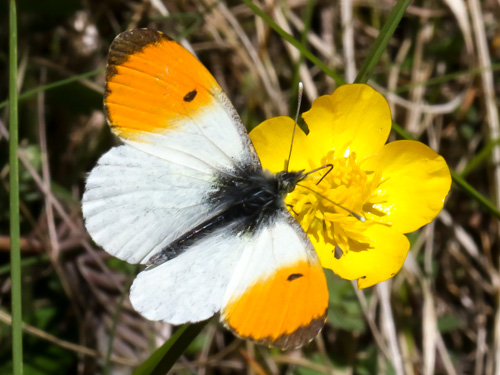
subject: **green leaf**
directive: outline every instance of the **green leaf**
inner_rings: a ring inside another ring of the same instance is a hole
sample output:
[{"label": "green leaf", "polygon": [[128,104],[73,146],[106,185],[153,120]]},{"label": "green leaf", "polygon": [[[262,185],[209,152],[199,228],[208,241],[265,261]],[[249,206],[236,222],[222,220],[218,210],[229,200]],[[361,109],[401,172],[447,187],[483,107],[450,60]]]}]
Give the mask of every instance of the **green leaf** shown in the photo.
[{"label": "green leaf", "polygon": [[464,327],[466,324],[459,316],[453,313],[449,313],[449,314],[443,316],[438,319],[438,330],[442,333],[455,332],[459,329]]},{"label": "green leaf", "polygon": [[366,330],[365,320],[360,306],[354,290],[350,281],[344,280],[335,275],[330,271],[326,271],[326,276],[330,299],[329,301],[328,322],[333,328],[354,332],[361,333]]}]

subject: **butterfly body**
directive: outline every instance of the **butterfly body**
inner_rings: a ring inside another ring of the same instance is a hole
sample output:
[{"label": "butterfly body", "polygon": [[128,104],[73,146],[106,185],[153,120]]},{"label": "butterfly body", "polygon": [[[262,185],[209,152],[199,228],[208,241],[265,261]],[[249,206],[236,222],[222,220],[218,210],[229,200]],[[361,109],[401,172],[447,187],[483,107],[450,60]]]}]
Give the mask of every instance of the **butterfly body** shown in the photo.
[{"label": "butterfly body", "polygon": [[86,226],[94,241],[111,254],[130,263],[139,263],[147,266],[135,279],[130,292],[131,303],[145,318],[177,324],[206,320],[220,311],[221,321],[237,335],[267,345],[286,349],[304,345],[317,335],[325,322],[328,303],[328,293],[322,267],[307,236],[285,207],[284,198],[304,176],[302,171],[273,174],[262,169],[255,151],[236,111],[211,75],[196,58],[181,46],[159,32],[148,30],[130,30],[119,35],[112,44],[108,62],[105,108],[109,125],[125,144],[104,154],[88,177],[82,203]]},{"label": "butterfly body", "polygon": [[294,190],[297,183],[302,177],[302,172],[290,172],[284,171],[277,174],[273,174],[260,168],[255,168],[242,166],[235,171],[232,171],[228,174],[223,174],[213,182],[216,187],[215,191],[205,199],[214,207],[209,211],[222,212],[208,219],[188,232],[182,235],[149,260],[147,266],[152,267],[174,258],[190,247],[197,241],[221,228],[226,228],[236,234],[241,235],[255,231],[260,226],[269,224],[275,218],[279,211],[285,209],[284,196]]}]

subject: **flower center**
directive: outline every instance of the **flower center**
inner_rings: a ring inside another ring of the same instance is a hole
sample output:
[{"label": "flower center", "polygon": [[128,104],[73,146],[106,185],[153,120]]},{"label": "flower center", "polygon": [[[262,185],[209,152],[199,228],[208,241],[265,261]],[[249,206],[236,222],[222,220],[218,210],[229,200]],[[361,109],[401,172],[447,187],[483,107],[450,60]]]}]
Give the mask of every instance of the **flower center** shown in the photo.
[{"label": "flower center", "polygon": [[374,212],[374,205],[383,201],[376,188],[380,182],[380,174],[370,171],[364,171],[356,164],[354,151],[343,157],[335,157],[332,149],[321,161],[321,165],[332,165],[333,169],[326,168],[310,175],[298,184],[295,190],[286,196],[286,204],[308,235],[320,242],[332,245],[332,250],[338,246],[344,254],[351,250],[367,249],[369,241],[363,234],[369,224],[360,220],[352,215],[349,210],[367,219],[371,219],[374,215],[384,215],[379,212]]}]

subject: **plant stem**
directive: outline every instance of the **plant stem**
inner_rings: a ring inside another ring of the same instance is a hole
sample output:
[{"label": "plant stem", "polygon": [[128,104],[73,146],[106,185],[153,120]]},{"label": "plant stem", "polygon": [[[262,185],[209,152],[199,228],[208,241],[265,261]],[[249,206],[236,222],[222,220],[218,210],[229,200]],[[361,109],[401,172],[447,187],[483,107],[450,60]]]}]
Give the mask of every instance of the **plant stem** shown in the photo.
[{"label": "plant stem", "polygon": [[17,152],[18,144],[18,109],[17,86],[17,23],[16,4],[15,0],[10,0],[9,26],[10,30],[9,43],[9,128],[10,132],[9,149],[10,183],[10,225],[11,247],[10,251],[11,259],[11,276],[12,288],[11,292],[12,316],[12,327],[13,375],[23,375],[22,319],[21,294],[20,230],[19,207],[19,169]]}]

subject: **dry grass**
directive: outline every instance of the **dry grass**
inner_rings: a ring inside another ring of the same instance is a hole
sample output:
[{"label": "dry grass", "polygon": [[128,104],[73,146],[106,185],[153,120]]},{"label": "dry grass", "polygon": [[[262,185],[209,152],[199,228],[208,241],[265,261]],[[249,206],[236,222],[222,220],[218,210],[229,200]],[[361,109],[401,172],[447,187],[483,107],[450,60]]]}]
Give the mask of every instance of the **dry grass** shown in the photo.
[{"label": "dry grass", "polygon": [[[439,218],[419,232],[409,235],[413,245],[403,270],[391,281],[359,293],[347,282],[330,277],[332,295],[329,323],[319,338],[302,350],[282,353],[239,341],[213,321],[174,367],[177,373],[318,374],[500,374],[500,258],[498,220],[466,193],[454,187]],[[172,326],[146,321],[131,309],[126,289],[137,269],[109,257],[92,243],[83,226],[79,203],[86,174],[103,152],[117,142],[109,132],[102,111],[103,74],[34,95],[20,104],[22,244],[26,374],[93,374],[102,372],[111,340],[112,350],[109,368],[116,374],[126,374],[172,333]],[[77,1],[53,0],[42,6],[35,2],[21,2],[19,10],[20,92],[105,66],[108,46],[116,34],[131,27],[151,27],[177,37],[196,52],[227,93],[249,128],[272,116],[293,114],[296,106],[296,75],[305,83],[304,111],[315,97],[333,91],[335,82],[310,64],[301,60],[298,51],[284,42],[240,2],[151,0]],[[378,64],[370,84],[379,89],[390,101],[395,121],[443,155],[451,167],[490,200],[500,202],[500,147],[488,147],[499,139],[500,47],[500,3],[495,0],[448,0],[441,2],[422,0],[413,3]],[[368,0],[314,1],[263,1],[259,4],[283,28],[300,39],[311,4],[310,26],[304,33],[309,50],[351,82],[394,2]],[[0,116],[0,373],[9,373],[10,349],[10,302],[8,216],[7,114],[3,110]],[[0,70],[6,78],[6,52],[0,53]],[[6,24],[5,4],[0,5],[0,24]],[[1,100],[7,96],[6,79],[0,83]],[[7,45],[6,27],[0,28],[1,45]]]}]

